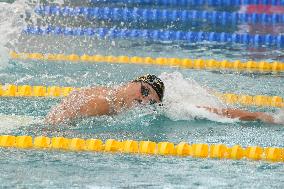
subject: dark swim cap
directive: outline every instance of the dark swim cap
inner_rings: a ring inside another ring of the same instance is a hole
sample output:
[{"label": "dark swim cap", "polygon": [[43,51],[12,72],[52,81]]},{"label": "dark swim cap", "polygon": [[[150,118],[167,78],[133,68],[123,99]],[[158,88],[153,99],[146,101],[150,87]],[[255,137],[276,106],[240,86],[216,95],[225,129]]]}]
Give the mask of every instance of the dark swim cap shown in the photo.
[{"label": "dark swim cap", "polygon": [[150,85],[156,92],[160,100],[161,101],[162,101],[164,94],[164,84],[161,79],[154,75],[146,74],[148,75],[141,76],[134,80],[132,81],[135,82],[144,82]]}]

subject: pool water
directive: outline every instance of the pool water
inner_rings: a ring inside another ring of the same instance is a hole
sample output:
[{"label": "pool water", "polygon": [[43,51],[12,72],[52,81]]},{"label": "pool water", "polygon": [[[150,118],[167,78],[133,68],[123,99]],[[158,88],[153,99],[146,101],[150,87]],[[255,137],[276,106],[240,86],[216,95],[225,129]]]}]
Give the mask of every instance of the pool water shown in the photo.
[{"label": "pool water", "polygon": [[[166,98],[170,102],[176,99],[176,103],[165,104],[166,109],[156,107],[136,108],[113,117],[107,116],[78,120],[71,124],[51,127],[44,124],[43,120],[50,108],[60,102],[61,98],[0,98],[0,134],[40,136],[38,135],[89,138],[127,140],[125,139],[161,141],[216,144],[221,143],[230,146],[237,144],[245,147],[251,145],[283,147],[284,129],[283,125],[274,125],[258,122],[242,122],[209,116],[202,112],[194,113],[194,109],[187,108],[204,101],[213,104],[222,103],[203,96],[203,88],[208,88],[221,92],[254,95],[275,95],[284,97],[284,75],[280,73],[258,73],[226,71],[214,71],[183,69],[172,67],[101,63],[92,64],[87,63],[23,61],[10,60],[7,64],[3,59],[3,65],[0,70],[0,78],[3,85],[9,83],[20,85],[33,85],[85,87],[96,85],[103,85],[114,86],[131,80],[147,73],[157,74],[166,79]],[[1,174],[0,179],[0,187],[5,188],[17,187],[22,188],[282,188],[284,184],[284,163],[273,163],[264,161],[199,159],[191,158],[169,157],[98,153],[5,149],[1,148],[0,153]],[[192,58],[242,60],[284,61],[283,50],[269,47],[256,48],[239,45],[206,43],[190,44],[178,42],[155,42],[139,40],[99,39],[87,37],[39,36],[32,36],[21,34],[15,44],[8,49],[23,52],[64,53],[140,56]],[[253,111],[263,111],[278,115],[279,108],[243,107],[236,105],[238,107]],[[185,98],[181,98],[184,94],[188,94]]]}]

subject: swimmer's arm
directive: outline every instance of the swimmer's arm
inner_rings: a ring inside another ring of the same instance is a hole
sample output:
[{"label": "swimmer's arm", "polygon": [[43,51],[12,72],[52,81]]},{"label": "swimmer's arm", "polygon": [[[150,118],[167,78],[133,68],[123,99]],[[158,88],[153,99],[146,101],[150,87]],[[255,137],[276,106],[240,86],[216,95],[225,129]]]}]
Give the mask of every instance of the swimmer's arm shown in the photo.
[{"label": "swimmer's arm", "polygon": [[235,109],[221,109],[206,107],[198,107],[200,108],[204,108],[211,112],[225,117],[234,119],[236,118],[243,121],[255,121],[259,120],[268,123],[275,123],[273,116],[263,112],[251,112],[243,110]]},{"label": "swimmer's arm", "polygon": [[108,106],[102,98],[96,97],[99,95],[95,94],[93,95],[88,91],[89,92],[83,91],[78,91],[71,93],[69,96],[62,100],[62,102],[51,110],[48,114],[45,120],[47,124],[55,125],[60,123],[67,122],[80,117],[106,115],[109,113]]}]

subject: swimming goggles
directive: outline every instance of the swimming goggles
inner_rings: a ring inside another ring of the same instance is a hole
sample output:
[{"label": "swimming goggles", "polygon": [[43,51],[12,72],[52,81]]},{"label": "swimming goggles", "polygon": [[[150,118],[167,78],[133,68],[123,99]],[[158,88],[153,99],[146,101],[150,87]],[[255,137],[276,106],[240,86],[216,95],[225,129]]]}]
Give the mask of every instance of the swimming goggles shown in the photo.
[{"label": "swimming goggles", "polygon": [[[141,81],[140,84],[141,82],[141,94],[144,98],[145,97],[149,96],[150,90],[150,89],[143,85]],[[152,99],[151,98],[149,102],[151,105],[157,103],[157,101]]]}]

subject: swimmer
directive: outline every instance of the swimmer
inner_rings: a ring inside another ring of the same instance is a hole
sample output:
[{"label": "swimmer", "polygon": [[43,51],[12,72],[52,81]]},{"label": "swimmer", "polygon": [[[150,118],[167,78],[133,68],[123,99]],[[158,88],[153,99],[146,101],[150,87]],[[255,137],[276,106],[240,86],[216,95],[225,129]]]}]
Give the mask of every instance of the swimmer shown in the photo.
[{"label": "swimmer", "polygon": [[[57,106],[53,108],[47,116],[46,121],[49,124],[55,125],[61,123],[71,121],[78,118],[107,115],[114,115],[136,106],[139,104],[143,105],[161,103],[163,99],[165,87],[162,81],[154,75],[148,75],[142,76],[121,86],[111,88],[103,87],[93,87],[74,91]],[[274,117],[266,113],[260,112],[252,112],[236,109],[219,109],[212,107],[197,107],[199,108],[203,108],[210,112],[214,113],[221,116],[233,119],[238,119],[244,121],[254,121],[259,120],[268,123],[276,123]]]},{"label": "swimmer", "polygon": [[79,118],[95,116],[110,115],[114,115],[138,105],[139,104],[145,105],[150,104],[161,103],[163,98],[164,92],[164,84],[159,78],[154,75],[146,75],[138,78],[132,81],[121,86],[111,88],[105,87],[93,87],[79,90],[73,92],[67,97],[57,106],[53,108],[47,116],[46,122],[53,125],[74,120],[74,119]]}]

